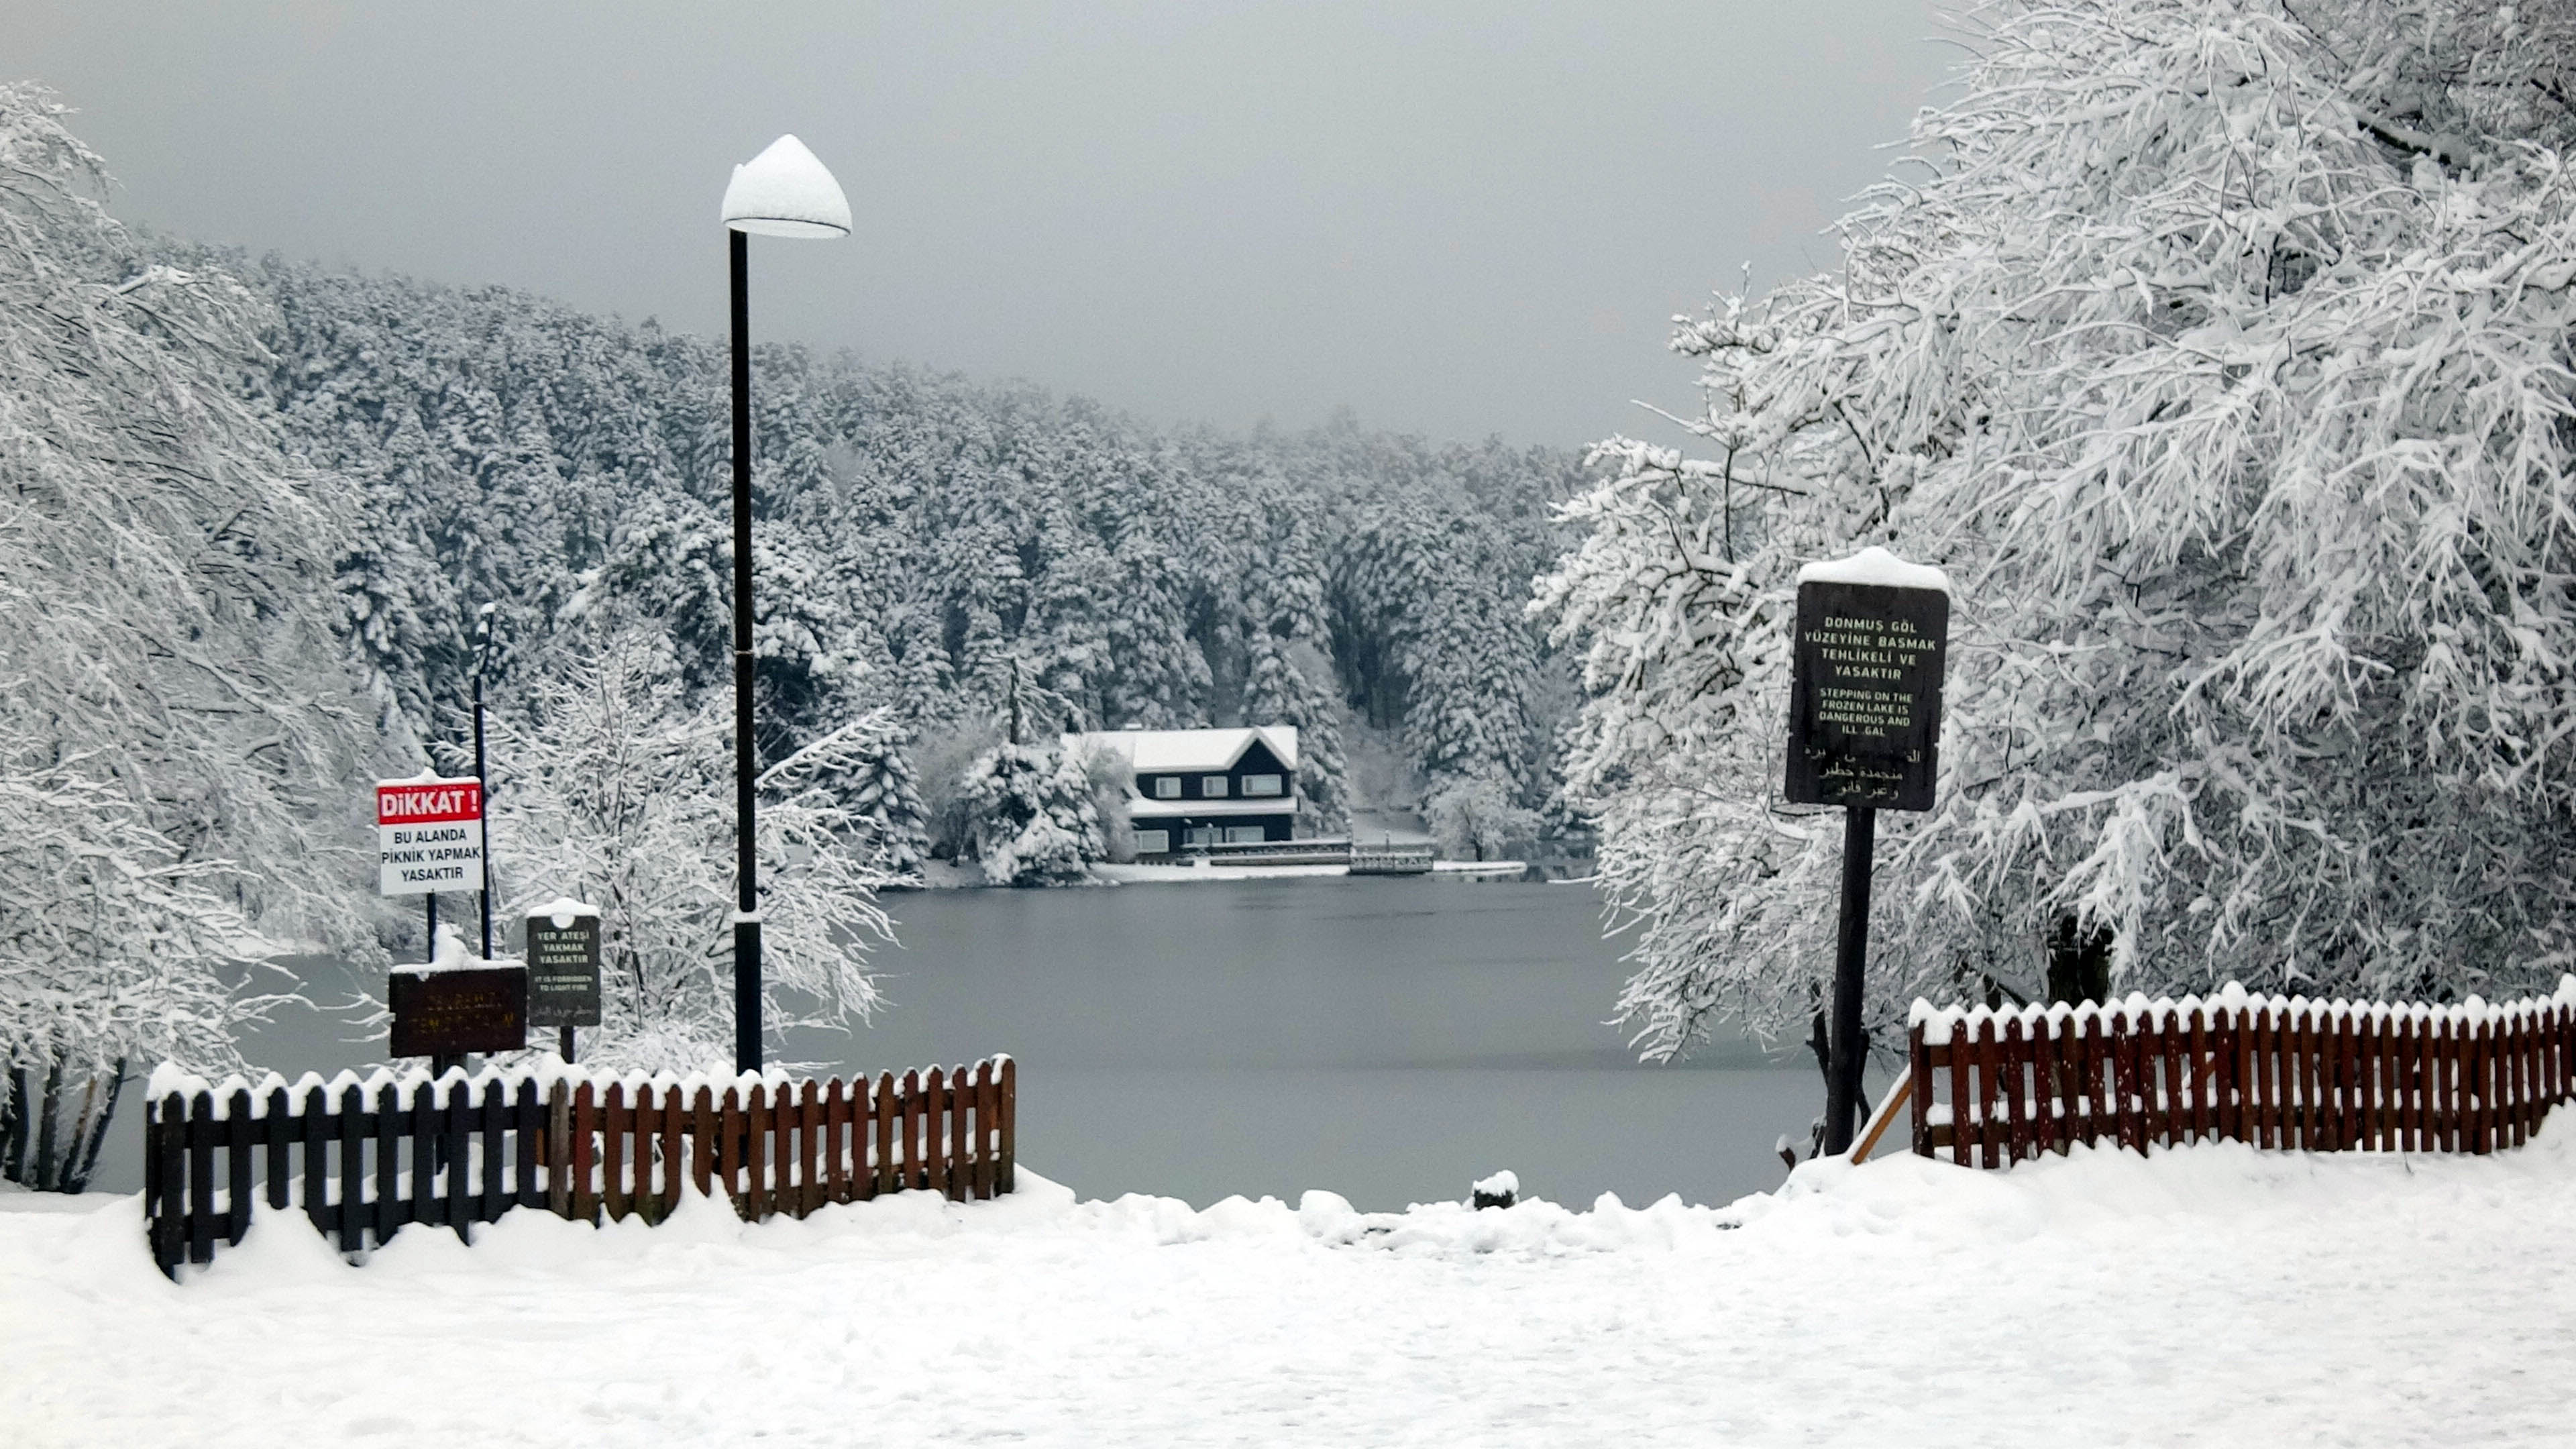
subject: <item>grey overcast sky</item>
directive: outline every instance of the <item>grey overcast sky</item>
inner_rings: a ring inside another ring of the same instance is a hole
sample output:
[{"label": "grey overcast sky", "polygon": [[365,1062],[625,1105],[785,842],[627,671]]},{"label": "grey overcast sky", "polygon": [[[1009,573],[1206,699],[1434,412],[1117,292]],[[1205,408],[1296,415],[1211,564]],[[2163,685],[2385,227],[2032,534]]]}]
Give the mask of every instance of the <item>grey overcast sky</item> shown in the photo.
[{"label": "grey overcast sky", "polygon": [[1691,369],[1664,349],[1670,314],[1695,309],[1750,261],[1757,283],[1831,262],[1826,223],[1871,179],[1953,61],[1927,0],[1699,0],[1695,3],[1041,3],[557,3],[472,0],[0,0],[0,74],[50,83],[121,181],[118,214],[205,240],[460,283],[506,282],[592,309],[709,333],[724,323],[720,196],[730,165],[795,132],[839,175],[858,221],[849,241],[753,241],[754,334],[1084,393],[1152,420],[1304,426],[1347,404],[1365,423],[1449,438],[1579,445],[1612,432],[1674,437],[1629,399],[1687,407]]}]

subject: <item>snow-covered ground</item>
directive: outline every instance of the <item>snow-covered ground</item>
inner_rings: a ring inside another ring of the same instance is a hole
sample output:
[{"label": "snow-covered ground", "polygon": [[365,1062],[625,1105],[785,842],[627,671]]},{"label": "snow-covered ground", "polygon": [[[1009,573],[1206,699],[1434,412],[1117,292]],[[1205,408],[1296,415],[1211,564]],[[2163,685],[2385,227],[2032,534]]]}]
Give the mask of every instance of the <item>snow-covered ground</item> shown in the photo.
[{"label": "snow-covered ground", "polygon": [[521,1212],[471,1248],[415,1228],[363,1267],[347,1267],[298,1219],[272,1218],[185,1287],[164,1282],[145,1261],[136,1201],[0,1198],[0,1440],[12,1445],[661,1444],[1439,1445],[2570,1443],[2568,1365],[2576,1360],[2576,1133],[2563,1118],[2528,1149],[2487,1159],[2264,1155],[2231,1143],[2141,1158],[2094,1151],[1998,1174],[1904,1158],[1803,1168],[1784,1191],[1728,1206],[1426,1208],[1364,1216],[1317,1192],[1298,1207],[1230,1200],[1200,1213],[1167,1198],[1085,1202],[1030,1176],[1017,1198],[966,1206],[912,1194],[752,1228],[699,1201],[666,1226],[595,1229]]}]

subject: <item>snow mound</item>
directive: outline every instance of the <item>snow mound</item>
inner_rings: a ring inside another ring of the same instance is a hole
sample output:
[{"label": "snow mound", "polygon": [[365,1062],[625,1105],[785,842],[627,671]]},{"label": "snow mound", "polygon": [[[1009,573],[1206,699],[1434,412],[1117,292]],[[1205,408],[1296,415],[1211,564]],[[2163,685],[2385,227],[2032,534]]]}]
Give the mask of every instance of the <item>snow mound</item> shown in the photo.
[{"label": "snow mound", "polygon": [[[522,1209],[463,1244],[447,1229],[411,1228],[355,1267],[294,1215],[255,1214],[249,1239],[175,1286],[151,1269],[136,1198],[69,1199],[79,1210],[0,1212],[0,1424],[44,1445],[490,1442],[497,1423],[516,1441],[611,1442],[634,1449],[715,1443],[1611,1443],[2542,1443],[2564,1439],[2564,1363],[2576,1346],[2568,1243],[2576,1234],[2576,1132],[2555,1121],[2529,1147],[2485,1158],[2261,1152],[2230,1142],[2139,1155],[2086,1149],[2000,1173],[1903,1156],[1804,1164],[1781,1190],[1725,1206],[1522,1203],[1479,1213],[1455,1202],[1366,1214],[1331,1192],[1194,1207],[1145,1194],[1090,1202],[1024,1168],[1016,1195],[967,1204],[916,1191],[751,1226],[719,1202],[687,1197],[663,1226],[578,1224]],[[400,1362],[398,1375],[346,1376],[350,1362]]]},{"label": "snow mound", "polygon": [[1913,588],[1951,592],[1951,585],[1946,573],[1936,567],[1911,563],[1897,557],[1885,548],[1872,545],[1843,560],[1810,562],[1797,571],[1796,582],[1802,585],[1813,582]]}]

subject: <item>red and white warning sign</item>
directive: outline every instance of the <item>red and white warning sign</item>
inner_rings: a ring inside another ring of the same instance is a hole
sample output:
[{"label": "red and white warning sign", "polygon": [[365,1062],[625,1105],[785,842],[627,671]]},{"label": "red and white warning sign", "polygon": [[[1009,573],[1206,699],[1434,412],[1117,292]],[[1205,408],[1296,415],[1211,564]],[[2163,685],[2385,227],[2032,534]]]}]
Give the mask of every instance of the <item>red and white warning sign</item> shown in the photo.
[{"label": "red and white warning sign", "polygon": [[426,775],[417,779],[379,782],[376,787],[380,850],[380,894],[391,896],[447,891],[481,891],[485,887],[482,783],[472,778],[449,779]]}]

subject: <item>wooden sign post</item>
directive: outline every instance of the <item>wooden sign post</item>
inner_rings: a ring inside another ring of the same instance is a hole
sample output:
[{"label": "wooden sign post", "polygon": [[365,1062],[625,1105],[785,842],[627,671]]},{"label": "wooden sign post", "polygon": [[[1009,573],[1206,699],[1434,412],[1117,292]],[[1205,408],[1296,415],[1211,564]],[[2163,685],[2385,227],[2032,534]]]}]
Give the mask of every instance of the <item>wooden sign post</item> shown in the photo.
[{"label": "wooden sign post", "polygon": [[575,1029],[582,1025],[597,1026],[601,1020],[601,918],[597,907],[565,897],[530,910],[526,918],[525,948],[529,982],[530,1025],[560,1028],[559,1053],[567,1063],[575,1060]]},{"label": "wooden sign post", "polygon": [[1861,1017],[1876,810],[1883,808],[1920,811],[1933,807],[1950,596],[1948,580],[1938,569],[1905,563],[1883,549],[1871,546],[1848,560],[1804,566],[1799,573],[1785,792],[1789,803],[1839,805],[1847,811],[1831,1028],[1824,1152],[1837,1155],[1849,1148],[1860,1098],[1864,1052]]},{"label": "wooden sign post", "polygon": [[388,977],[388,1001],[393,1017],[389,1053],[395,1057],[432,1056],[433,1070],[442,1073],[451,1065],[461,1064],[466,1054],[522,1050],[526,1045],[527,973],[517,965],[458,968],[438,966],[396,967]]}]

